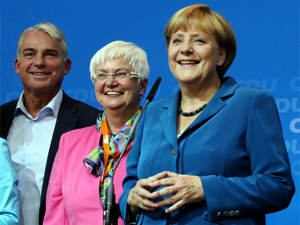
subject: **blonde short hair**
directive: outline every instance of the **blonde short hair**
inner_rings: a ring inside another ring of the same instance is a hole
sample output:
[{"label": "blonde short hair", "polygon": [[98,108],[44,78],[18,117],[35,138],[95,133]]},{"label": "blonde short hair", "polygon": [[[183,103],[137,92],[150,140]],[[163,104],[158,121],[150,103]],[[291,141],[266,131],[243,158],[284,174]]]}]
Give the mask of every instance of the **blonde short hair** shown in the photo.
[{"label": "blonde short hair", "polygon": [[183,30],[185,31],[193,27],[197,28],[205,32],[212,34],[216,40],[220,48],[226,48],[226,57],[224,63],[220,66],[217,67],[218,77],[223,77],[226,72],[231,65],[235,57],[236,53],[236,41],[234,33],[232,28],[227,20],[221,15],[216,12],[212,11],[209,6],[200,4],[186,7],[176,12],[169,21],[165,29],[164,36],[166,40],[167,47],[169,47],[171,36],[179,30]]}]

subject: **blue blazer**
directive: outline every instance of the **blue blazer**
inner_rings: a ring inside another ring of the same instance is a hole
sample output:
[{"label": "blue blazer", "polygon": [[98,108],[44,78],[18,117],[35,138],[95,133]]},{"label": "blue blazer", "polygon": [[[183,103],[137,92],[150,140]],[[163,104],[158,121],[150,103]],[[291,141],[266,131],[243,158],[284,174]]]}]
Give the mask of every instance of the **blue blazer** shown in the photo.
[{"label": "blue blazer", "polygon": [[[119,202],[123,219],[126,219],[127,201],[128,194],[139,179],[147,178],[163,171],[169,171],[180,174],[200,176],[203,185],[206,201],[187,205],[167,215],[164,211],[166,207],[150,211],[142,210],[138,216],[138,224],[248,224],[265,224],[265,214],[283,209],[288,206],[295,191],[295,187],[292,178],[289,160],[284,141],[276,104],[270,93],[259,88],[239,86],[233,78],[227,77],[225,82],[210,101],[205,109],[185,131],[177,139],[177,114],[179,91],[175,96],[150,103],[143,115],[138,126],[133,147],[128,156],[127,165],[127,175],[123,182],[124,191]],[[154,199],[158,201],[162,199]]]}]

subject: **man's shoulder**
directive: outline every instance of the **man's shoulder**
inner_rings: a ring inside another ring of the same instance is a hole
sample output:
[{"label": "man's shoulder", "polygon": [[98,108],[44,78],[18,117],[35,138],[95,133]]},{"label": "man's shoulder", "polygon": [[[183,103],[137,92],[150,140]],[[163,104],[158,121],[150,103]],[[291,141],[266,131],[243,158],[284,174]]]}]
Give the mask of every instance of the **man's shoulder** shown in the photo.
[{"label": "man's shoulder", "polygon": [[71,97],[66,94],[63,95],[62,105],[68,104],[72,105],[74,104],[81,110],[88,110],[90,111],[99,113],[100,111],[100,110],[88,104],[81,101],[75,99]]},{"label": "man's shoulder", "polygon": [[88,126],[93,125],[96,123],[96,119],[99,114],[101,111],[98,109],[85,103],[78,100],[72,98],[64,94],[63,97],[59,112],[59,115],[64,119],[68,117],[72,118],[76,120],[76,126],[73,128],[80,128]]},{"label": "man's shoulder", "polygon": [[0,104],[0,109],[2,109],[15,108],[18,102],[18,99],[16,99],[11,101],[10,101],[1,105]]},{"label": "man's shoulder", "polygon": [[7,135],[13,119],[15,110],[17,105],[18,99],[11,101],[4,104],[0,106],[0,125],[1,123],[0,130],[0,136],[5,139],[7,138]]},{"label": "man's shoulder", "polygon": [[0,105],[0,114],[1,118],[4,117],[8,118],[6,117],[9,115],[13,115],[15,111],[18,101],[18,99],[14,100],[13,100],[9,102],[5,103],[2,105]]}]

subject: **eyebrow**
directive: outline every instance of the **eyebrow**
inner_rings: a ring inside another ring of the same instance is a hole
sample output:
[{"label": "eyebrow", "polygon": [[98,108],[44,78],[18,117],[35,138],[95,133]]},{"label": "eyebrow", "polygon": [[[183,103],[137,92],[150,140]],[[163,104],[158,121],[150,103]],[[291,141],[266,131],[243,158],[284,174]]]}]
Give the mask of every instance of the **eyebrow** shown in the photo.
[{"label": "eyebrow", "polygon": [[25,50],[24,48],[22,52],[31,51],[35,50],[33,49],[35,48],[25,48]]},{"label": "eyebrow", "polygon": [[59,51],[55,49],[45,49],[44,52],[54,52],[58,54],[59,54]]},{"label": "eyebrow", "polygon": [[173,36],[183,36],[184,35],[182,31],[182,34],[181,32],[177,32],[172,35]]},{"label": "eyebrow", "polygon": [[[59,54],[59,51],[55,49],[46,49],[42,51],[45,52],[55,52],[55,53]],[[26,48],[24,49],[23,49],[22,53],[29,51],[35,51],[35,49],[33,48]]]},{"label": "eyebrow", "polygon": [[[121,68],[116,68],[115,71],[118,72],[123,70],[130,71],[130,69],[123,67]],[[96,69],[96,72],[105,72],[105,74],[108,69],[104,68],[105,69]]]}]

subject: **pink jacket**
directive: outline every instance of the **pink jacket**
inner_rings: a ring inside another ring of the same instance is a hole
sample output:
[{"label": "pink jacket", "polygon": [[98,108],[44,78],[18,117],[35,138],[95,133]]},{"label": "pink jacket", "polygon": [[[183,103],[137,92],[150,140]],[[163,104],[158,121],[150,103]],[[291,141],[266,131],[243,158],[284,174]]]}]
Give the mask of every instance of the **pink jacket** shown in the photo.
[{"label": "pink jacket", "polygon": [[[53,166],[49,183],[46,200],[46,212],[43,224],[48,225],[77,225],[88,224],[99,225],[103,225],[103,208],[100,201],[99,192],[99,185],[101,177],[95,177],[90,172],[90,168],[85,167],[83,163],[84,157],[88,155],[94,148],[98,146],[101,133],[96,130],[95,126],[92,126],[75,130],[66,133],[61,136],[59,147]],[[117,169],[114,180],[115,193],[117,203],[122,192],[122,181],[126,174],[126,161],[128,153],[125,153]],[[122,220],[119,218],[118,224],[124,224]]]}]

